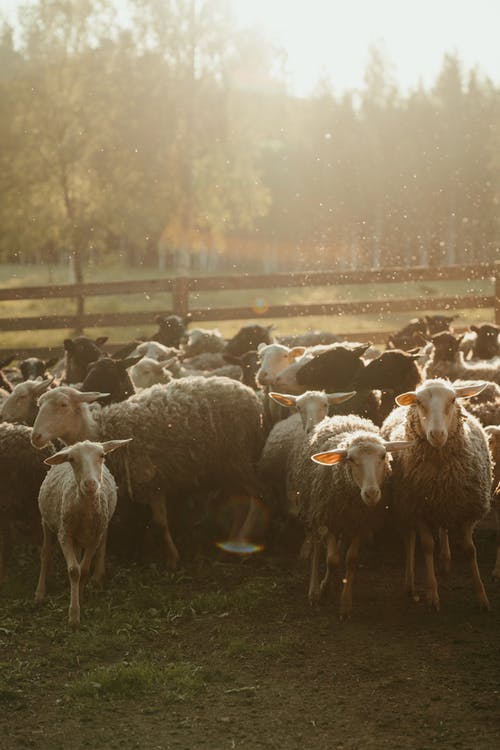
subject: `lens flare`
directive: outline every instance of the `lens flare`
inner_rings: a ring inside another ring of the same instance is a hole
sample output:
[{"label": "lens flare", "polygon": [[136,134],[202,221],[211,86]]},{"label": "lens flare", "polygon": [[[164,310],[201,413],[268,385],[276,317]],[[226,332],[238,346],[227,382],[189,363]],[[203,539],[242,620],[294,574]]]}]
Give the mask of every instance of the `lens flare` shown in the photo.
[{"label": "lens flare", "polygon": [[269,303],[263,298],[256,298],[252,307],[253,311],[257,314],[265,314],[269,309]]},{"label": "lens flare", "polygon": [[239,555],[245,555],[254,554],[263,550],[264,546],[260,544],[255,544],[243,541],[229,541],[216,542],[216,546],[223,551]]}]

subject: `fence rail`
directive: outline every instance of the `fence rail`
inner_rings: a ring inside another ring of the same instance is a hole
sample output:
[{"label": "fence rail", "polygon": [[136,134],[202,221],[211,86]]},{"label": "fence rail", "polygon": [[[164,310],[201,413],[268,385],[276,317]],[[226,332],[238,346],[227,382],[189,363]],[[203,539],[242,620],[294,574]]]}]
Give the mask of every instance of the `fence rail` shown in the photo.
[{"label": "fence rail", "polygon": [[[470,308],[493,308],[495,323],[500,324],[500,263],[463,266],[450,266],[438,268],[416,267],[377,269],[353,272],[329,272],[281,273],[266,275],[219,276],[192,278],[183,277],[130,281],[21,287],[0,289],[0,302],[42,299],[70,299],[79,300],[100,296],[119,296],[137,294],[166,294],[166,303],[160,310],[154,311],[86,313],[83,307],[81,314],[47,315],[24,317],[0,317],[0,332],[59,329],[70,329],[80,333],[91,328],[129,326],[151,324],[156,314],[168,314],[189,315],[192,322],[293,317],[298,316],[339,315],[367,313],[376,314],[430,310],[440,311]],[[491,296],[479,295],[436,297],[421,296],[412,298],[371,301],[272,305],[258,313],[251,307],[191,307],[190,293],[300,287],[305,290],[312,287],[357,284],[381,285],[396,282],[454,281],[477,279],[494,279],[494,292]],[[46,352],[47,348],[31,348],[30,352]],[[14,350],[0,348],[3,357]],[[356,337],[366,339],[374,335],[365,333]],[[382,332],[378,331],[376,335],[380,338]]]}]

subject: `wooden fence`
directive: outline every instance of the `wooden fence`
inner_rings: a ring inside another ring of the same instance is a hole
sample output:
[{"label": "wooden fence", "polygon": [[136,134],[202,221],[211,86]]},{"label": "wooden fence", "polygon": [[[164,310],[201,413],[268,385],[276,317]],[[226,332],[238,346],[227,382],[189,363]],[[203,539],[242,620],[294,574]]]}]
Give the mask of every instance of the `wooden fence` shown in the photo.
[{"label": "wooden fence", "polygon": [[[21,287],[0,289],[0,302],[41,299],[46,300],[73,298],[76,303],[96,296],[119,296],[135,294],[165,294],[165,305],[156,311],[86,313],[82,303],[82,314],[58,315],[43,315],[31,317],[0,317],[0,332],[59,329],[69,329],[78,334],[96,327],[106,328],[144,325],[152,327],[155,315],[174,313],[183,316],[189,314],[191,322],[195,322],[312,316],[335,316],[366,313],[376,314],[407,312],[410,317],[422,310],[446,311],[470,308],[493,308],[495,323],[500,324],[500,263],[469,266],[450,266],[438,268],[416,267],[380,269],[352,272],[325,272],[283,273],[264,275],[219,276],[195,278],[181,277],[134,281]],[[494,279],[494,294],[489,296],[481,295],[438,297],[423,296],[412,298],[369,301],[272,305],[258,312],[252,307],[191,307],[189,294],[199,292],[255,290],[297,287],[301,289],[358,284],[380,285],[395,282],[454,281],[475,279]],[[384,331],[369,333],[352,333],[359,339],[386,336]],[[38,347],[28,351],[42,355],[49,349]],[[0,347],[2,357],[15,350]],[[26,356],[26,350],[17,348],[16,352],[21,356]]]}]

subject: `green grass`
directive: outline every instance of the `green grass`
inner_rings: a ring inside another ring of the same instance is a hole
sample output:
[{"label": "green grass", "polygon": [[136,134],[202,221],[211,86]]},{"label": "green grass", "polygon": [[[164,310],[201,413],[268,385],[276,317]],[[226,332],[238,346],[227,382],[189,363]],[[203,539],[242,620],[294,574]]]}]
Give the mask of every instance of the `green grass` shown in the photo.
[{"label": "green grass", "polygon": [[[346,285],[324,287],[242,290],[229,290],[191,293],[189,303],[191,308],[247,307],[254,321],[274,322],[276,334],[288,334],[317,329],[331,330],[340,333],[360,333],[395,330],[403,325],[413,316],[409,313],[362,314],[337,316],[334,320],[329,316],[277,319],[264,318],[262,312],[272,305],[335,302],[352,302],[433,297],[455,297],[454,311],[460,311],[460,317],[456,325],[465,325],[493,319],[493,309],[460,309],[461,299],[469,295],[493,295],[493,283],[491,279],[484,280],[393,283],[381,285]],[[151,322],[156,311],[172,309],[171,293],[151,294],[144,293],[111,297],[93,297],[86,301],[86,313],[98,313],[151,311]],[[68,282],[65,269],[54,269],[49,276],[48,269],[29,266],[4,265],[0,265],[0,286],[9,287]],[[29,300],[0,302],[0,317],[35,317],[41,315],[74,313],[74,300],[56,300]],[[60,346],[63,338],[73,333],[68,330],[46,330],[5,333],[0,333],[0,348],[40,346]],[[110,281],[157,278],[159,274],[152,269],[130,269],[126,267],[109,266],[88,268],[86,281]],[[111,343],[123,342],[155,331],[155,324],[107,329],[91,329],[92,335],[109,335]],[[230,336],[242,325],[248,320],[206,321],[205,327],[218,327],[224,336]],[[430,309],[418,314],[440,312]]]},{"label": "green grass", "polygon": [[116,664],[99,666],[74,681],[70,688],[70,695],[76,699],[90,698],[96,701],[119,698],[137,698],[154,693],[166,702],[183,701],[191,699],[203,689],[205,684],[201,668],[188,662],[170,662],[158,664],[158,660],[151,661],[142,656],[131,661],[124,661]]}]

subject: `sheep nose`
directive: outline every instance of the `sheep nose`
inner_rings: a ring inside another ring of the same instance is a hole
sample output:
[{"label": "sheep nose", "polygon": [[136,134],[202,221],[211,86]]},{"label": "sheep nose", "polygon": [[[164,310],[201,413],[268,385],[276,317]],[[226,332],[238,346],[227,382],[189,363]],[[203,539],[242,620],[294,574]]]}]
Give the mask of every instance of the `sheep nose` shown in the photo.
[{"label": "sheep nose", "polygon": [[87,479],[82,481],[81,486],[83,492],[88,494],[93,493],[97,490],[98,485],[97,481],[96,481],[92,479]]},{"label": "sheep nose", "polygon": [[441,447],[445,444],[447,437],[447,433],[443,430],[431,430],[429,433],[429,442],[435,447]]},{"label": "sheep nose", "polygon": [[371,487],[364,490],[363,494],[363,498],[368,505],[374,505],[379,502],[381,495],[381,490],[377,487]]}]

